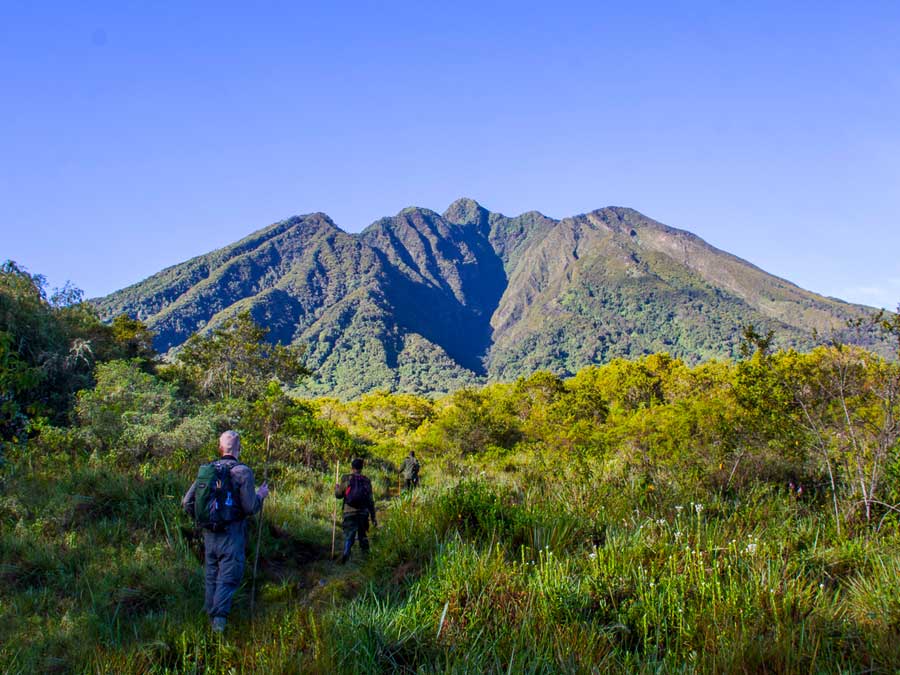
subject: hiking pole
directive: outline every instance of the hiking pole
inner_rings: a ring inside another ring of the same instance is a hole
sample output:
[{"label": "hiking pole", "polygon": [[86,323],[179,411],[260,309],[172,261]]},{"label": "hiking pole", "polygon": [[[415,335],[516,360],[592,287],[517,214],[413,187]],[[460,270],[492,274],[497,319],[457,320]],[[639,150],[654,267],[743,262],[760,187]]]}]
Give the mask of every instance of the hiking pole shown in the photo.
[{"label": "hiking pole", "polygon": [[[260,507],[258,522],[258,532],[253,570],[252,579],[251,601],[250,604],[251,616],[255,615],[255,595],[257,572],[260,549],[261,542],[262,520],[265,500]],[[271,434],[267,434],[266,439],[266,456],[264,461],[263,476],[263,483],[267,483],[267,476],[269,455]]]},{"label": "hiking pole", "polygon": [[[331,556],[331,560],[334,560],[335,550],[336,520],[337,516],[337,500],[335,500],[333,512],[333,526],[332,533]],[[340,464],[339,460],[336,464],[335,481],[336,486],[339,480],[339,468]]]}]

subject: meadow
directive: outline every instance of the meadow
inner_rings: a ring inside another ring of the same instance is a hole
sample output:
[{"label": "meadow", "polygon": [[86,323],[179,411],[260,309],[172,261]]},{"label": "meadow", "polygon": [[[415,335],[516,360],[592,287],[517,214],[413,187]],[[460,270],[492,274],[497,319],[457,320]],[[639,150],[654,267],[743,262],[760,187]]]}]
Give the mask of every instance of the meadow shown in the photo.
[{"label": "meadow", "polygon": [[789,488],[757,485],[732,495],[694,493],[607,480],[602,471],[536,462],[531,457],[513,456],[496,473],[470,464],[452,474],[433,457],[425,465],[425,486],[397,498],[392,473],[376,470],[381,527],[373,533],[373,553],[342,568],[329,561],[331,513],[329,473],[284,466],[273,469],[274,498],[265,511],[258,595],[251,615],[249,569],[224,642],[212,635],[202,611],[202,577],[195,547],[182,533],[178,499],[190,475],[144,468],[128,472],[87,465],[66,473],[51,461],[4,477],[2,657],[4,672],[447,672],[891,672],[899,662],[900,588],[897,521],[886,518],[877,531],[865,526],[837,534],[825,500],[791,492]]},{"label": "meadow", "polygon": [[[108,354],[38,365],[4,339],[3,384],[15,395],[3,401],[0,483],[0,667],[3,672],[148,673],[454,673],[753,672],[892,673],[900,667],[900,364],[834,341],[806,353],[771,350],[771,338],[747,329],[742,359],[689,366],[663,353],[591,367],[565,378],[547,372],[436,398],[376,391],[351,401],[295,398],[283,372],[301,374],[294,354],[266,348],[262,332],[245,319],[194,342],[183,358],[163,365],[148,350],[139,321],[99,328],[88,313],[46,305],[45,327],[64,327],[62,345],[86,325]],[[273,485],[263,516],[248,523],[252,543],[261,529],[260,558],[254,593],[251,544],[245,577],[224,640],[212,634],[202,610],[202,575],[197,537],[179,502],[201,463],[214,457],[217,434],[228,427],[242,433],[245,461]],[[370,554],[340,567],[330,560],[335,462],[346,466],[352,456],[366,457],[380,515]],[[413,449],[423,464],[422,486],[410,493],[398,490],[397,465]],[[882,329],[900,336],[900,327],[883,318]]]}]

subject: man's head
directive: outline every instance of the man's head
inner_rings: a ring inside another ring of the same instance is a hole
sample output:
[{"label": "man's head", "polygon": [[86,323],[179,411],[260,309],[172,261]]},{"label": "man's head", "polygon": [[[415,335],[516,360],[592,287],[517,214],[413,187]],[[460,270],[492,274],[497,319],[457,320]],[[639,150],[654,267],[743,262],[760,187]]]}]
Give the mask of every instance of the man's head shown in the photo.
[{"label": "man's head", "polygon": [[362,458],[354,458],[351,462],[351,466],[353,470],[358,472],[362,470],[364,465],[364,462]]},{"label": "man's head", "polygon": [[414,458],[415,457],[415,453],[412,449],[409,454],[409,456]]},{"label": "man's head", "polygon": [[229,455],[237,458],[240,453],[240,438],[237,432],[229,430],[221,434],[219,441],[219,452],[221,456]]}]

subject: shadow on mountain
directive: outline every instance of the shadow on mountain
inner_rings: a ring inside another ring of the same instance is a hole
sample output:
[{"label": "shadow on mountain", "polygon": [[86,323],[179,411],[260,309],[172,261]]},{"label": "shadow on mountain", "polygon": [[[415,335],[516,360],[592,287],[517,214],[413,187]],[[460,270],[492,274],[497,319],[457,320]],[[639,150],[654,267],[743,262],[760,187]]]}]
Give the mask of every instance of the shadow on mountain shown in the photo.
[{"label": "shadow on mountain", "polygon": [[492,252],[460,275],[464,289],[470,291],[464,295],[465,302],[461,302],[449,289],[412,280],[395,267],[385,265],[384,288],[394,310],[394,319],[401,330],[419,334],[444,349],[455,362],[479,376],[487,374],[484,361],[492,343],[491,316],[498,305],[507,282],[501,261]]},{"label": "shadow on mountain", "polygon": [[251,309],[251,315],[255,321],[269,330],[267,339],[270,343],[291,344],[295,339],[298,325],[304,323],[304,308],[298,300],[287,292],[281,289],[270,289],[257,297]]}]

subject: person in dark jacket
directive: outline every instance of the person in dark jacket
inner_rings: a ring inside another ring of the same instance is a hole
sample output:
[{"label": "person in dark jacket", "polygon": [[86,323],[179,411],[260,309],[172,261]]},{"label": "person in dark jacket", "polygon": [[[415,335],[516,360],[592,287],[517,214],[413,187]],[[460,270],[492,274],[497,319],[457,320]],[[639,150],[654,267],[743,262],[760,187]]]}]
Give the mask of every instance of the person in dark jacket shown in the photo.
[{"label": "person in dark jacket", "polygon": [[405,458],[399,469],[405,482],[405,488],[410,489],[417,486],[419,481],[419,475],[420,465],[415,455],[415,451],[410,451],[409,455]]},{"label": "person in dark jacket", "polygon": [[[237,495],[243,517],[226,525],[223,532],[214,532],[207,529],[203,531],[205,554],[205,599],[204,608],[211,620],[212,629],[217,632],[224,631],[231,606],[232,598],[242,579],[245,559],[246,523],[245,518],[260,511],[269,491],[265,482],[255,491],[253,472],[248,466],[239,462],[240,448],[240,437],[235,431],[226,431],[220,436],[219,445],[220,459],[214,463],[229,466],[232,485]],[[195,480],[183,498],[182,507],[194,519],[195,495],[198,484]]]},{"label": "person in dark jacket", "polygon": [[[358,538],[360,547],[365,554],[369,552],[369,541],[367,535],[370,517],[373,526],[377,528],[377,520],[371,483],[370,479],[362,474],[364,463],[361,458],[354,458],[351,463],[352,473],[342,478],[341,482],[335,485],[335,498],[343,500],[343,512],[342,528],[344,535],[344,549],[338,564],[345,564],[349,558],[354,541]],[[351,504],[355,496],[356,502]]]}]

